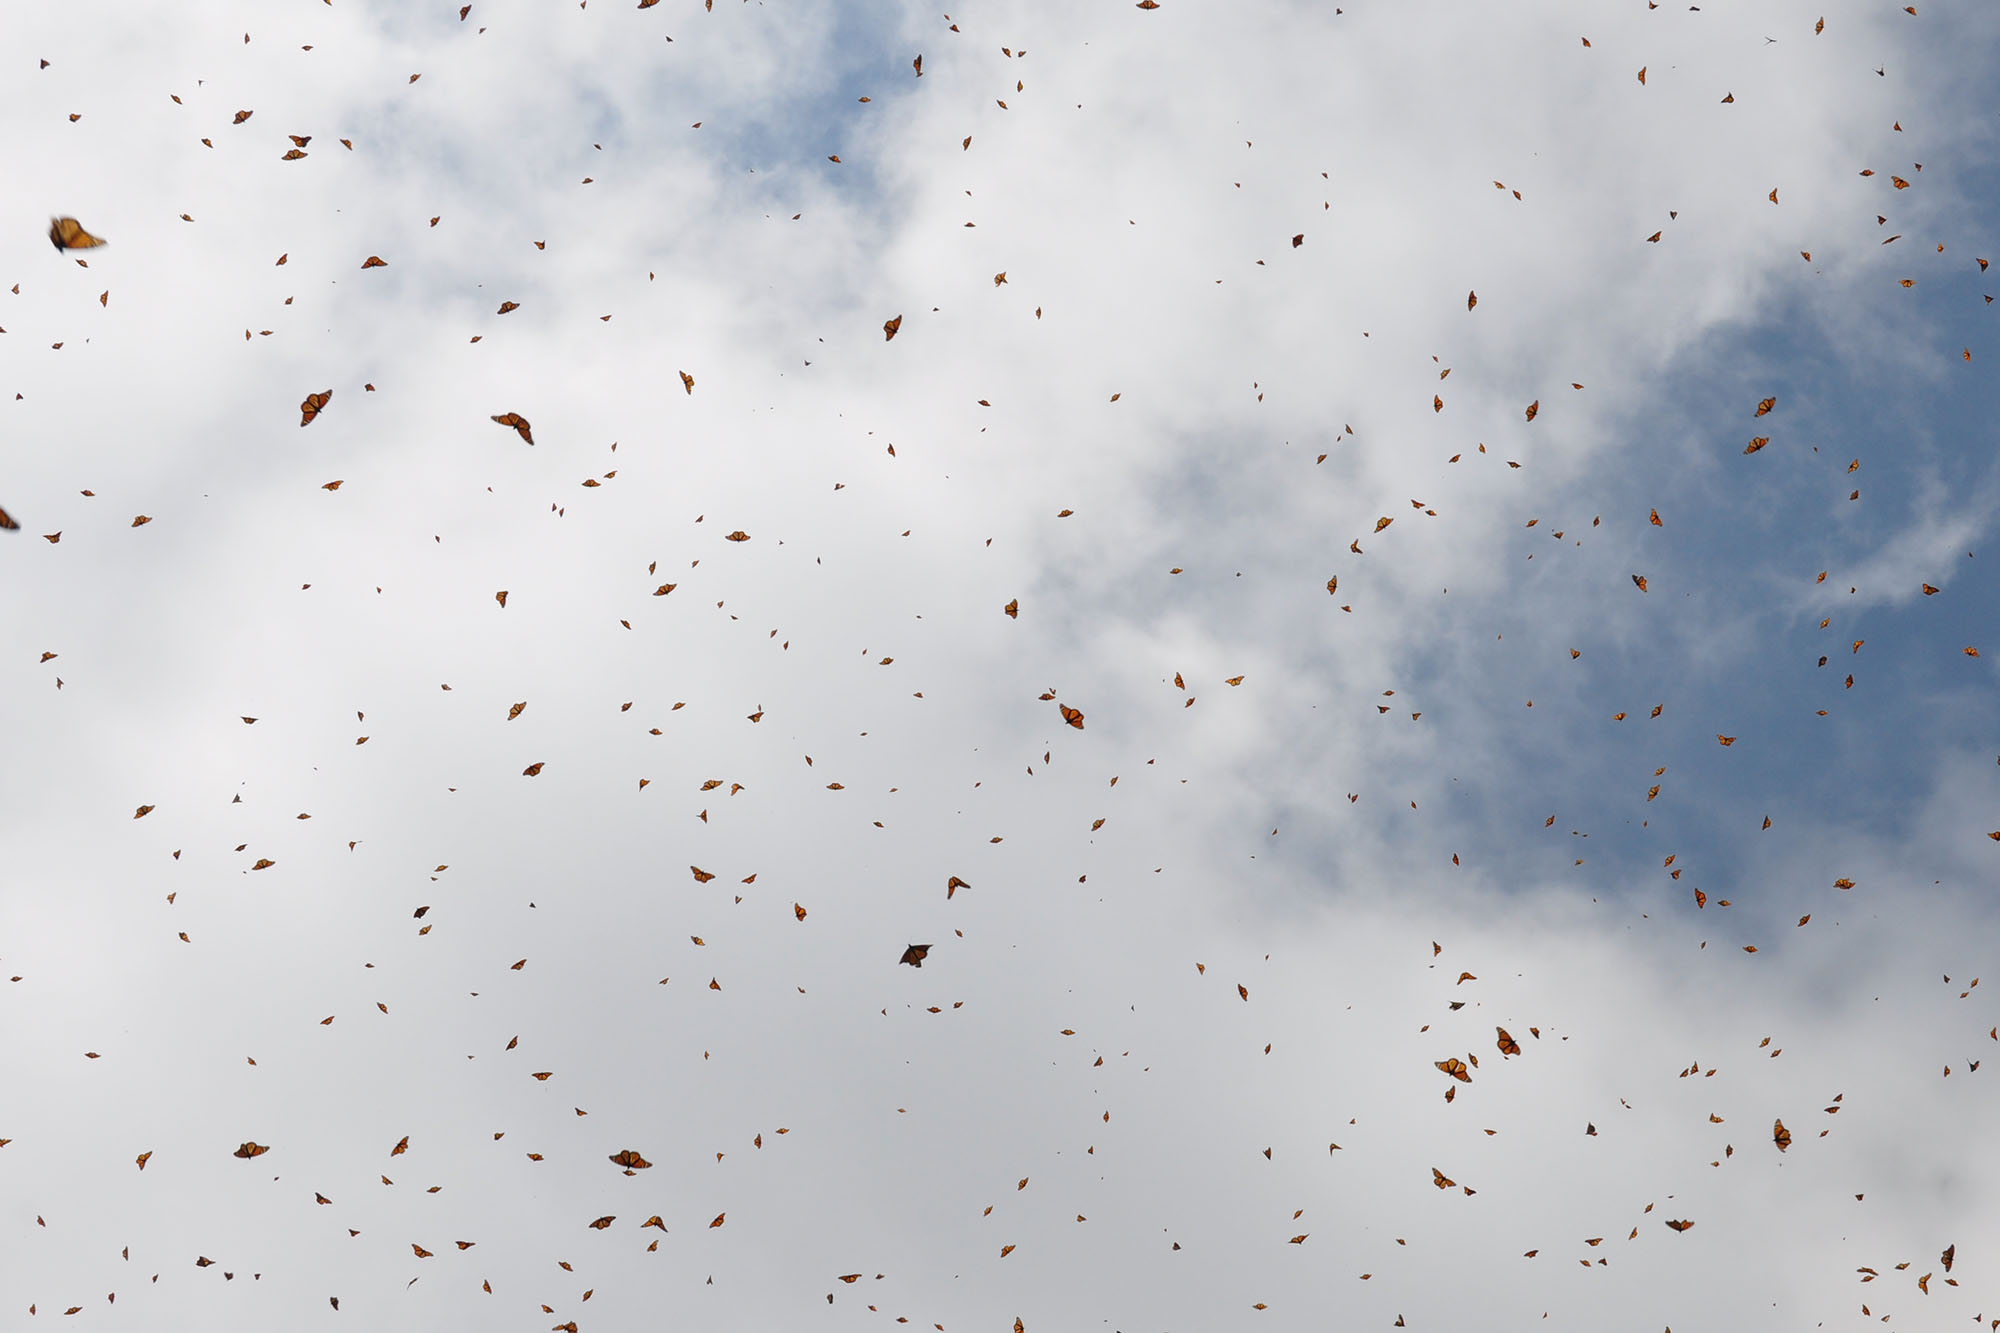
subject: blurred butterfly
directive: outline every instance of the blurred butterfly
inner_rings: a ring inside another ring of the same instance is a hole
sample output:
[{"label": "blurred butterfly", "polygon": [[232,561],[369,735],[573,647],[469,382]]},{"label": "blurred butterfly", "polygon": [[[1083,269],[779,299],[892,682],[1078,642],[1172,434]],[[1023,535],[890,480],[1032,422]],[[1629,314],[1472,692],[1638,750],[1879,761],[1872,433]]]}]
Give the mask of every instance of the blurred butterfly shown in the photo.
[{"label": "blurred butterfly", "polygon": [[269,1151],[269,1145],[258,1145],[253,1141],[246,1141],[233,1153],[235,1157],[247,1160],[263,1154]]},{"label": "blurred butterfly", "polygon": [[490,418],[495,422],[514,429],[526,443],[533,445],[531,424],[517,413],[511,411],[503,415],[494,415]]},{"label": "blurred butterfly", "polygon": [[0,509],[0,530],[18,530],[19,524],[4,509]]},{"label": "blurred butterfly", "polygon": [[1503,1027],[1497,1027],[1497,1047],[1504,1055],[1511,1056],[1521,1054],[1519,1045]]},{"label": "blurred butterfly", "polygon": [[1782,1120],[1774,1120],[1773,1140],[1780,1152],[1787,1150],[1792,1143],[1792,1136],[1789,1130],[1783,1125]]},{"label": "blurred butterfly", "polygon": [[932,946],[928,945],[910,944],[900,958],[899,963],[908,964],[916,968],[921,968],[923,962]]},{"label": "blurred butterfly", "polygon": [[1070,726],[1080,730],[1084,728],[1084,716],[1080,711],[1064,705],[1058,705],[1064,721]]},{"label": "blurred butterfly", "polygon": [[627,1149],[609,1157],[610,1161],[628,1170],[649,1169],[652,1164],[648,1161],[637,1151]]},{"label": "blurred butterfly", "polygon": [[693,377],[683,370],[679,374],[687,394],[691,395],[694,385],[694,381]]},{"label": "blurred butterfly", "polygon": [[1465,1063],[1453,1057],[1442,1061],[1434,1062],[1436,1068],[1461,1082],[1470,1083],[1471,1076]]},{"label": "blurred butterfly", "polygon": [[1684,1232],[1692,1227],[1694,1223],[1688,1220],[1667,1220],[1664,1224],[1678,1232]]},{"label": "blurred butterfly", "polygon": [[90,233],[73,217],[59,217],[53,219],[48,233],[53,245],[59,250],[97,247],[107,244],[105,240]]},{"label": "blurred butterfly", "polygon": [[330,390],[309,394],[301,404],[302,419],[300,423],[302,427],[309,425],[328,404],[332,395]]},{"label": "blurred butterfly", "polygon": [[903,317],[899,315],[886,321],[883,327],[885,335],[885,341],[892,340],[900,329]]},{"label": "blurred butterfly", "polygon": [[596,1219],[589,1224],[591,1228],[600,1230],[607,1229],[615,1219],[615,1215],[606,1215]]}]

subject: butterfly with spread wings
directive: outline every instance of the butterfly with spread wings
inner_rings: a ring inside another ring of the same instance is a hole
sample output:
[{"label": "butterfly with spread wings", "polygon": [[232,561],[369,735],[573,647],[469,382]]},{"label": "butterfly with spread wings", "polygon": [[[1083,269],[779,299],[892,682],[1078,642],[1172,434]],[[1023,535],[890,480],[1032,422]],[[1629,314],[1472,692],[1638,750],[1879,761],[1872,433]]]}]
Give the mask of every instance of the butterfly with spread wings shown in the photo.
[{"label": "butterfly with spread wings", "polygon": [[59,250],[100,247],[106,244],[106,240],[89,233],[74,217],[57,217],[52,220],[48,235],[53,245]]}]

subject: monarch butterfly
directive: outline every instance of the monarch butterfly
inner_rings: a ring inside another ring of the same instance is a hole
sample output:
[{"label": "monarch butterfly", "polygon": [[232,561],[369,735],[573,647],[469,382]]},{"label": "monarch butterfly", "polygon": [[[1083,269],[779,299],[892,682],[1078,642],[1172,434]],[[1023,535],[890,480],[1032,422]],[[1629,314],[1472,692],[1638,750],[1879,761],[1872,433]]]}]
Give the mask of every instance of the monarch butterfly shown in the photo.
[{"label": "monarch butterfly", "polygon": [[514,429],[526,443],[533,445],[531,424],[517,413],[511,411],[503,415],[493,415],[490,419],[497,423]]},{"label": "monarch butterfly", "polygon": [[1064,721],[1070,726],[1080,730],[1084,729],[1084,716],[1080,711],[1065,705],[1058,705]]},{"label": "monarch butterfly", "polygon": [[1497,1037],[1497,1046],[1503,1055],[1512,1056],[1521,1054],[1519,1045],[1504,1027],[1496,1027]]},{"label": "monarch butterfly", "polygon": [[1664,1224],[1678,1232],[1684,1232],[1695,1224],[1689,1220],[1667,1220]]},{"label": "monarch butterfly", "polygon": [[1454,1186],[1457,1182],[1447,1177],[1433,1166],[1433,1183],[1441,1190]]},{"label": "monarch butterfly", "polygon": [[1792,1136],[1789,1130],[1785,1127],[1781,1119],[1774,1121],[1773,1140],[1779,1151],[1784,1153],[1792,1143]]},{"label": "monarch butterfly", "polygon": [[903,316],[899,315],[886,321],[883,327],[886,341],[893,340],[901,326]]},{"label": "monarch butterfly", "polygon": [[611,1162],[629,1170],[647,1169],[652,1165],[638,1151],[627,1149],[609,1157]]},{"label": "monarch butterfly", "polygon": [[53,219],[48,233],[52,243],[58,250],[98,247],[107,244],[105,240],[90,233],[73,217],[59,217]]},{"label": "monarch butterfly", "polygon": [[0,509],[0,530],[18,530],[20,525],[4,509]]},{"label": "monarch butterfly", "polygon": [[898,963],[907,964],[920,969],[924,960],[932,946],[928,945],[910,944],[900,958]]},{"label": "monarch butterfly", "polygon": [[301,427],[309,425],[330,401],[331,389],[317,393],[309,393],[301,404]]},{"label": "monarch butterfly", "polygon": [[1471,1076],[1465,1063],[1453,1057],[1442,1061],[1434,1062],[1436,1068],[1462,1082],[1471,1082]]},{"label": "monarch butterfly", "polygon": [[615,1215],[606,1215],[596,1219],[589,1224],[591,1228],[600,1230],[607,1229],[615,1219]]},{"label": "monarch butterfly", "polygon": [[234,1152],[233,1156],[246,1160],[263,1154],[269,1151],[269,1145],[258,1145],[253,1141],[246,1141]]}]

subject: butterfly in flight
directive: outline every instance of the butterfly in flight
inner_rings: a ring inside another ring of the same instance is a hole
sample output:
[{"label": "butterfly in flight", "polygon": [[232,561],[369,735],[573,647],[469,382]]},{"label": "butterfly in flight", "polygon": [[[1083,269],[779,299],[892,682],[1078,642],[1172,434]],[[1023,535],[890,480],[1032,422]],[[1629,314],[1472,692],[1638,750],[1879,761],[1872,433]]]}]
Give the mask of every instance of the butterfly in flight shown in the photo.
[{"label": "butterfly in flight", "polygon": [[53,245],[59,250],[99,247],[106,244],[105,240],[90,233],[73,217],[59,217],[53,219],[48,233]]},{"label": "butterfly in flight", "polygon": [[910,944],[899,959],[899,963],[907,964],[920,969],[923,962],[932,946],[925,944]]},{"label": "butterfly in flight", "polygon": [[526,443],[533,445],[531,424],[517,413],[511,411],[503,415],[494,415],[490,418],[495,422],[514,429]]},{"label": "butterfly in flight", "polygon": [[0,530],[18,530],[20,525],[4,509],[0,509]]}]

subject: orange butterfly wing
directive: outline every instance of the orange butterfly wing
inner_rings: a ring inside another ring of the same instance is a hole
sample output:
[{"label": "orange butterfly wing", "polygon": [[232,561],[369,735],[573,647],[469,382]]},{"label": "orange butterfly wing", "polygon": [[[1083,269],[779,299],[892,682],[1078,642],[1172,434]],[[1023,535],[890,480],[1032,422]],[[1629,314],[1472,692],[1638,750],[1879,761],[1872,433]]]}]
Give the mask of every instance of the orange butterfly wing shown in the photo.
[{"label": "orange butterfly wing", "polygon": [[93,235],[83,228],[75,218],[62,217],[52,219],[49,235],[53,245],[59,250],[99,247],[107,243],[104,239]]}]

